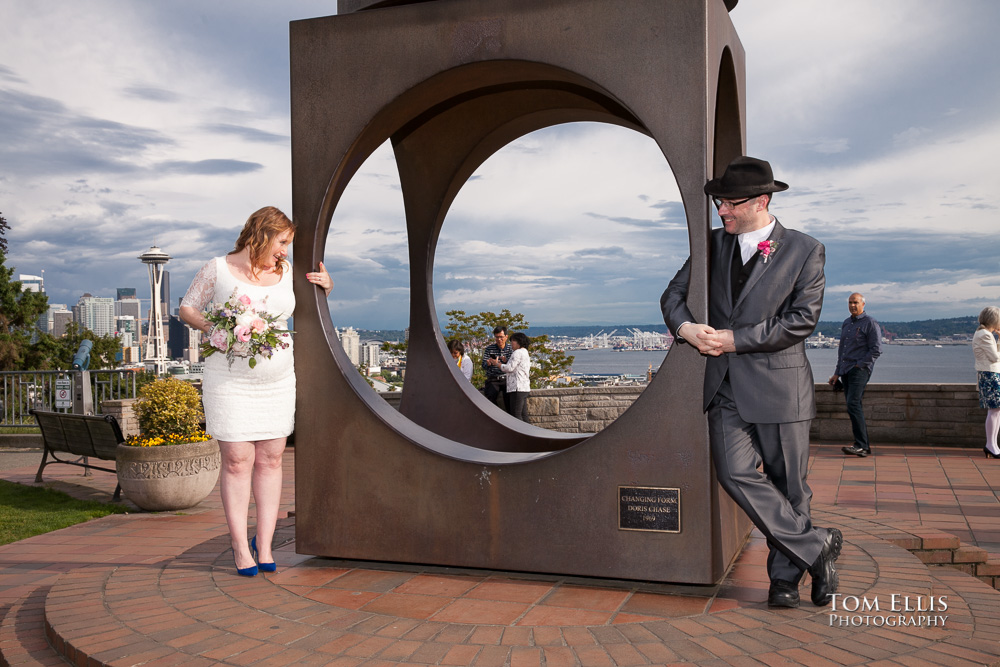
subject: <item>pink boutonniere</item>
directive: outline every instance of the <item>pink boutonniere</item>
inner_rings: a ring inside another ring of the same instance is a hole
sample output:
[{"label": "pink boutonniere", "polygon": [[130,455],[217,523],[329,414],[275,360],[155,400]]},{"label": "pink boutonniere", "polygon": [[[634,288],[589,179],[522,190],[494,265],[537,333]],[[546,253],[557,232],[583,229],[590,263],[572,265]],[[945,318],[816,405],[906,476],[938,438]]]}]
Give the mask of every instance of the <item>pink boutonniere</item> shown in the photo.
[{"label": "pink boutonniere", "polygon": [[771,256],[776,250],[777,245],[776,242],[768,240],[769,241],[763,241],[758,244],[758,250],[761,254],[764,263],[766,264],[769,260]]}]

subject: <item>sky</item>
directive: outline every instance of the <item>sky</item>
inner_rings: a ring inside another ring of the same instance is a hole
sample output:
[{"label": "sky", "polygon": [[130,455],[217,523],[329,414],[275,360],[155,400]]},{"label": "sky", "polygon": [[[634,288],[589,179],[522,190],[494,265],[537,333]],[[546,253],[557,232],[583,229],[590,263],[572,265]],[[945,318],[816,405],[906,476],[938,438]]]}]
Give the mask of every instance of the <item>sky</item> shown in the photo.
[{"label": "sky", "polygon": [[[148,300],[148,277],[137,257],[155,244],[170,254],[171,300],[175,306],[201,264],[230,250],[248,214],[269,203],[291,212],[288,21],[336,14],[336,0],[263,1],[3,0],[0,4],[0,212],[9,223],[7,264],[19,274],[43,274],[50,303],[75,304],[83,293],[114,297],[116,287],[134,287]],[[813,235],[827,247],[827,294],[821,319],[836,322],[847,316],[847,296],[860,290],[877,320],[903,321],[971,315],[1000,302],[1000,169],[1000,51],[993,45],[1000,9],[996,0],[741,0],[731,15],[747,55],[747,153],[771,161],[776,177],[792,187],[775,198],[771,210],[785,225]],[[658,296],[689,253],[684,215],[670,167],[652,140],[631,130],[599,124],[569,124],[523,136],[490,158],[464,186],[446,217],[435,258],[434,301],[443,323],[446,310],[523,312],[532,325],[659,323]],[[401,329],[407,325],[409,282],[402,198],[390,147],[376,150],[353,180],[334,214],[324,259],[336,283],[329,306],[336,326]]]}]

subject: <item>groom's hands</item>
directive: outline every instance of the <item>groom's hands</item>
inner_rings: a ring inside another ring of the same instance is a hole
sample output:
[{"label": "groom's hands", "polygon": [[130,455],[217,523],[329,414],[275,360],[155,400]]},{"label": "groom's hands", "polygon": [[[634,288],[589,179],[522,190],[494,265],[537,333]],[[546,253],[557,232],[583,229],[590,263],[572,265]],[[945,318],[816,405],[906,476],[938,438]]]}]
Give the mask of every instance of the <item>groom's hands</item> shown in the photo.
[{"label": "groom's hands", "polygon": [[735,352],[734,338],[732,330],[718,330],[707,325],[689,322],[682,325],[677,331],[678,335],[690,344],[694,346],[703,354],[710,356],[719,356],[724,353]]}]

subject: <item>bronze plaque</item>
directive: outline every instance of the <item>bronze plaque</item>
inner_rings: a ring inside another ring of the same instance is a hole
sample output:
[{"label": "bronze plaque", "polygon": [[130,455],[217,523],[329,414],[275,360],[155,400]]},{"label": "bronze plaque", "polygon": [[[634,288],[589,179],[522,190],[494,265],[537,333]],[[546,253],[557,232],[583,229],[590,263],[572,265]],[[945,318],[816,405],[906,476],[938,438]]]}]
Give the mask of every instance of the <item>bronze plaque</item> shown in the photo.
[{"label": "bronze plaque", "polygon": [[681,532],[680,521],[680,489],[674,488],[619,486],[619,530],[631,530],[676,533]]}]

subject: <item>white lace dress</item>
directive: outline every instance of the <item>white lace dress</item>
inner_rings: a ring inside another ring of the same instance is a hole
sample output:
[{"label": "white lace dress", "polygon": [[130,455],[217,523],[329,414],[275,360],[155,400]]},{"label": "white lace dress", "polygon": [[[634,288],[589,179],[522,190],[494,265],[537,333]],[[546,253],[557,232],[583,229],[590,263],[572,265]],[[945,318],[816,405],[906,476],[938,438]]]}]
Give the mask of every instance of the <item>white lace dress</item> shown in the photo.
[{"label": "white lace dress", "polygon": [[[276,351],[270,359],[257,357],[256,366],[251,369],[248,364],[249,358],[235,357],[231,368],[224,353],[218,352],[206,358],[203,385],[203,397],[208,433],[218,440],[234,442],[264,440],[288,436],[293,431],[296,390],[292,345],[285,349]],[[260,286],[241,281],[232,274],[224,256],[208,261],[198,273],[181,303],[205,312],[212,303],[220,303],[229,299],[235,289],[248,296],[256,304],[266,301],[263,309],[278,316],[277,325],[287,328],[287,318],[291,316],[295,305],[291,271],[287,265],[280,282],[272,286]]]}]

